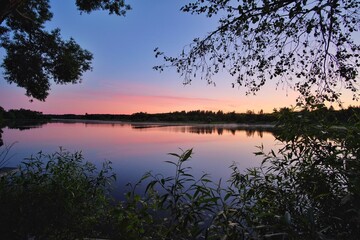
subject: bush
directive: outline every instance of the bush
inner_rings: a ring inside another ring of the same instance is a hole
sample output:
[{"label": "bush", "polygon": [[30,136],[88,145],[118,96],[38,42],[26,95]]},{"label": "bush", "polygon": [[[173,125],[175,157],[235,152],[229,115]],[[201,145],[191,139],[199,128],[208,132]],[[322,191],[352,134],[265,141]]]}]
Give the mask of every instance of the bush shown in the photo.
[{"label": "bush", "polygon": [[103,168],[98,172],[94,165],[88,162],[84,163],[81,153],[76,153],[72,154],[62,150],[54,154],[48,155],[41,153],[24,161],[20,166],[17,172],[3,176],[0,180],[0,223],[2,230],[0,233],[0,239],[26,239],[30,237],[36,237],[36,239],[73,239],[99,235],[96,231],[96,227],[106,215],[109,205],[108,190],[109,182],[115,177],[111,173],[109,164],[105,162]]},{"label": "bush", "polygon": [[261,167],[252,169],[243,174],[235,168],[231,180],[231,188],[227,191],[233,199],[230,206],[231,212],[226,216],[241,229],[244,225],[252,227],[248,233],[257,238],[274,237],[294,239],[357,239],[360,234],[360,144],[358,137],[360,133],[359,128],[354,127],[335,133],[332,129],[316,126],[309,132],[300,127],[301,122],[297,127],[292,128],[297,131],[289,134],[284,146],[277,154],[273,152],[266,154],[261,150],[257,154],[262,155],[264,159]]},{"label": "bush", "polygon": [[360,234],[360,164],[359,160],[360,152],[360,122],[346,128],[336,128],[316,122],[312,124],[306,119],[308,115],[298,116],[284,114],[280,120],[281,129],[278,139],[285,145],[277,152],[264,153],[262,146],[256,154],[264,158],[263,162],[260,167],[249,169],[244,172],[240,172],[236,165],[232,166],[233,172],[228,182],[228,187],[222,187],[221,182],[217,183],[212,181],[205,175],[197,180],[189,173],[190,168],[182,166],[191,158],[192,150],[188,150],[179,155],[173,154],[179,160],[175,162],[168,162],[176,167],[175,176],[166,177],[149,173],[144,175],[144,179],[150,179],[143,201],[153,209],[153,219],[144,236],[151,236],[155,239],[357,239]]}]

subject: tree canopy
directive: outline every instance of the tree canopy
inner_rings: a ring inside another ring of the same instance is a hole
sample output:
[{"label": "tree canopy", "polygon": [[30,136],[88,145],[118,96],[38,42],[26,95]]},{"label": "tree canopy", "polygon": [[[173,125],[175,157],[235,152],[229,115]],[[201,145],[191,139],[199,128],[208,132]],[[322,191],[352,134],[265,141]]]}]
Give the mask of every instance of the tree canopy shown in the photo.
[{"label": "tree canopy", "polygon": [[358,0],[317,0],[313,1],[303,0],[196,0],[182,7],[181,11],[193,14],[203,14],[209,17],[219,16],[218,27],[203,38],[195,38],[192,43],[185,47],[180,55],[176,57],[168,56],[159,50],[155,49],[156,57],[163,57],[165,64],[153,67],[161,71],[168,67],[175,67],[184,78],[184,83],[189,84],[197,75],[213,84],[212,76],[225,68],[234,77],[233,88],[237,85],[244,86],[247,90],[247,94],[256,93],[269,80],[298,90],[303,97],[307,98],[311,97],[321,101],[335,101],[340,99],[342,90],[346,89],[352,91],[354,100],[359,97],[358,86],[360,62],[359,60],[360,44],[354,33],[358,31],[360,26],[359,9],[360,4]]},{"label": "tree canopy", "polygon": [[[0,0],[0,47],[4,49],[6,53],[1,66],[4,68],[4,78],[10,83],[14,83],[21,87],[26,89],[26,95],[44,102],[50,91],[51,80],[57,84],[78,83],[85,71],[91,70],[91,62],[93,58],[92,54],[77,44],[74,39],[65,40],[61,38],[60,29],[56,29],[49,31],[45,28],[45,23],[51,20],[53,15],[50,9],[50,0]],[[104,10],[112,14],[123,16],[131,8],[122,0],[76,0],[75,3],[79,11],[87,13],[97,10]]]}]

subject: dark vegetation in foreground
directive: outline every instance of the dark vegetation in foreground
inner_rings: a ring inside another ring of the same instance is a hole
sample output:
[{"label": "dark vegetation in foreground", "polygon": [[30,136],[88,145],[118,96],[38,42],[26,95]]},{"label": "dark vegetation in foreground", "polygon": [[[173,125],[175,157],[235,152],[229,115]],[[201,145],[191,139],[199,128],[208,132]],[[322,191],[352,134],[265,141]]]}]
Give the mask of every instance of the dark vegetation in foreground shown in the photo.
[{"label": "dark vegetation in foreground", "polygon": [[[39,153],[24,161],[17,172],[5,174],[0,177],[0,213],[1,239],[82,239],[88,237],[115,239],[357,239],[360,234],[360,118],[354,114],[353,124],[340,129],[335,129],[322,121],[322,114],[313,115],[284,113],[277,124],[282,130],[276,138],[285,145],[277,152],[264,153],[261,146],[255,154],[264,158],[261,166],[240,172],[234,162],[231,175],[227,181],[215,182],[206,174],[196,180],[191,173],[191,162],[192,150],[187,150],[177,154],[172,153],[172,161],[166,163],[174,165],[174,175],[169,176],[148,172],[138,183],[130,184],[124,201],[115,202],[110,195],[111,183],[115,177],[112,172],[110,163],[105,163],[100,170],[92,164],[84,161],[80,153],[70,153],[62,150],[50,155]],[[138,193],[137,187],[141,184],[146,185],[146,192]]]}]

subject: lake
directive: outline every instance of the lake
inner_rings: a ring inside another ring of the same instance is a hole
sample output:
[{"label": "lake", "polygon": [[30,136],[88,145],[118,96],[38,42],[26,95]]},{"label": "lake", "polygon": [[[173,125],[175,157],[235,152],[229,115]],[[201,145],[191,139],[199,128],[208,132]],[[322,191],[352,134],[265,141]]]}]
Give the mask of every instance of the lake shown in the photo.
[{"label": "lake", "polygon": [[40,151],[47,153],[53,153],[61,147],[71,152],[81,151],[85,159],[99,166],[106,160],[111,161],[113,169],[117,176],[117,190],[115,195],[120,195],[124,186],[129,182],[133,183],[140,179],[143,174],[148,171],[170,175],[174,173],[173,166],[163,162],[168,160],[176,162],[176,159],[166,153],[181,153],[181,149],[185,150],[192,148],[194,153],[189,163],[195,176],[199,176],[205,173],[209,173],[213,180],[227,180],[231,174],[230,165],[236,162],[239,168],[243,170],[250,167],[258,166],[263,159],[252,154],[258,150],[256,146],[264,145],[266,152],[272,149],[278,148],[274,135],[268,130],[258,130],[253,127],[233,124],[220,124],[216,125],[202,124],[158,124],[107,122],[84,122],[69,121],[65,122],[53,122],[31,128],[19,129],[4,128],[2,136],[4,143],[8,145],[16,141],[16,143],[11,150],[12,157],[7,166],[16,166],[25,158]]}]

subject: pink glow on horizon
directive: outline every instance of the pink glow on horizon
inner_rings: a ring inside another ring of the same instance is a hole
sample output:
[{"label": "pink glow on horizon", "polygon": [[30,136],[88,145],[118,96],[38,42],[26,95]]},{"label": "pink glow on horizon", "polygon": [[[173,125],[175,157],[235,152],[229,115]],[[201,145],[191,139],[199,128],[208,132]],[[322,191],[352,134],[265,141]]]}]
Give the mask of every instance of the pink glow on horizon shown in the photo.
[{"label": "pink glow on horizon", "polygon": [[[26,108],[39,111],[48,114],[87,114],[131,114],[136,112],[159,113],[178,111],[204,110],[215,111],[221,110],[225,112],[229,112],[233,111],[240,112],[244,112],[249,109],[257,111],[262,109],[266,112],[271,112],[274,107],[274,104],[259,103],[258,107],[254,103],[249,105],[236,100],[216,99],[205,98],[183,97],[161,96],[122,95],[120,94],[115,96],[100,98],[84,98],[73,96],[74,97],[51,98],[45,102],[35,102],[31,103],[26,99],[23,100],[21,104],[14,104],[17,99],[12,102],[12,106],[17,105],[16,108]],[[10,108],[5,105],[4,108]]]},{"label": "pink glow on horizon", "polygon": [[23,95],[23,90],[14,86],[5,86],[10,89],[0,96],[1,106],[7,110],[13,108],[22,108],[34,110],[42,112],[46,114],[97,114],[131,114],[136,112],[159,113],[179,111],[205,110],[212,111],[222,110],[224,112],[245,112],[249,110],[257,112],[262,109],[266,112],[272,112],[273,108],[287,107],[294,103],[295,94],[291,94],[287,97],[284,92],[267,93],[266,90],[257,96],[246,96],[238,90],[230,91],[228,87],[223,89],[219,87],[213,88],[207,88],[202,85],[198,86],[189,86],[185,88],[178,86],[166,86],[160,87],[147,84],[131,83],[127,82],[122,84],[115,83],[108,85],[101,83],[98,88],[90,87],[91,82],[85,84],[66,86],[55,86],[55,89],[51,91],[49,96],[45,102],[35,101],[31,103],[27,97]]}]

